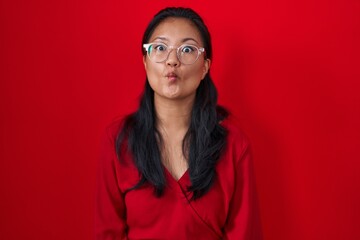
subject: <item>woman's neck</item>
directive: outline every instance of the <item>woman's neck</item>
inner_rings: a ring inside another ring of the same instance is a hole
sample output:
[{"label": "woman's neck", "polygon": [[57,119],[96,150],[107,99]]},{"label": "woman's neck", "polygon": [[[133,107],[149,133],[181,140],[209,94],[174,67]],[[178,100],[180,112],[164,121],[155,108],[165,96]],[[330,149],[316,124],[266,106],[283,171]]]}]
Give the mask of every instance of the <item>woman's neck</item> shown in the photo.
[{"label": "woman's neck", "polygon": [[154,97],[154,102],[157,121],[157,127],[161,133],[161,129],[167,132],[180,131],[187,131],[190,125],[191,114],[194,102],[195,96],[179,100],[175,100],[162,98],[156,95]]}]

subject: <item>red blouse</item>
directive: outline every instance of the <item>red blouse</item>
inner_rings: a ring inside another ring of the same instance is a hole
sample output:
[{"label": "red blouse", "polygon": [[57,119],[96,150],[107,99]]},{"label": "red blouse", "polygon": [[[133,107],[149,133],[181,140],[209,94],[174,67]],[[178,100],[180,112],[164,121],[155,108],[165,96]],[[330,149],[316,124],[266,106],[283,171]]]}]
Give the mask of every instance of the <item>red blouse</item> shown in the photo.
[{"label": "red blouse", "polygon": [[260,223],[257,208],[253,171],[248,141],[240,131],[228,119],[221,124],[228,129],[227,146],[216,167],[217,176],[213,185],[209,192],[199,199],[194,201],[189,200],[191,196],[186,190],[191,183],[187,171],[177,182],[164,167],[167,183],[163,196],[159,198],[155,196],[151,187],[144,187],[124,193],[126,189],[134,186],[139,180],[139,174],[129,155],[124,156],[125,163],[119,163],[114,150],[114,139],[118,130],[119,122],[108,128],[108,134],[101,154],[97,184],[96,208],[95,221],[96,240],[145,239],[169,239],[173,240],[182,239],[208,240],[219,239],[258,240],[262,239]]}]

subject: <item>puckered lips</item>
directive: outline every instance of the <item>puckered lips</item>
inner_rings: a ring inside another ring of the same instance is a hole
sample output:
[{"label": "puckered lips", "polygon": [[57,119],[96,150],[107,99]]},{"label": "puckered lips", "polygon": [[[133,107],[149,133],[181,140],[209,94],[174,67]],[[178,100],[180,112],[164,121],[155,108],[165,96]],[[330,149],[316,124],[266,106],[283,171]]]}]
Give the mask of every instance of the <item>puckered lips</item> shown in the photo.
[{"label": "puckered lips", "polygon": [[164,76],[170,81],[176,81],[178,79],[178,75],[173,71],[169,72]]}]

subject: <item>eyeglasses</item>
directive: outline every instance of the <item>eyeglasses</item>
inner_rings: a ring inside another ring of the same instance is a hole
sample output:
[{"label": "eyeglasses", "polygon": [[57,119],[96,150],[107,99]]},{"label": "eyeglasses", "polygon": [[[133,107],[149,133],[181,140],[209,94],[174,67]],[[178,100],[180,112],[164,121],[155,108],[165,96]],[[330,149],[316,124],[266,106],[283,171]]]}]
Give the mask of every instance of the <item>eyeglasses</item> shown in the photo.
[{"label": "eyeglasses", "polygon": [[183,64],[189,65],[195,63],[198,59],[201,54],[205,52],[205,48],[198,48],[197,46],[185,44],[178,47],[177,48],[173,46],[167,46],[166,44],[162,43],[150,43],[146,44],[143,44],[144,49],[146,50],[147,54],[151,61],[158,63],[161,63],[167,60],[171,51],[176,48],[177,56],[178,60]]}]

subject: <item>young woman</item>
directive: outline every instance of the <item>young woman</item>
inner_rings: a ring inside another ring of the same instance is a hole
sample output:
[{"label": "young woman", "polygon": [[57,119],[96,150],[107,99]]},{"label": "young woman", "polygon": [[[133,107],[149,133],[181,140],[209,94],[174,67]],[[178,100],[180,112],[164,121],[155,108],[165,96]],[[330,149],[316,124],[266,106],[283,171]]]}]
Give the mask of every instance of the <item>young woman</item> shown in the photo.
[{"label": "young woman", "polygon": [[145,89],[138,110],[124,119],[112,124],[108,129],[99,169],[96,214],[96,239],[191,239],[200,240],[225,239],[256,240],[261,239],[261,231],[256,204],[253,173],[248,141],[229,119],[226,110],[217,105],[217,93],[209,73],[212,55],[210,36],[207,28],[199,15],[189,8],[166,8],[158,13],[148,25],[143,38],[143,61],[146,73]]}]

